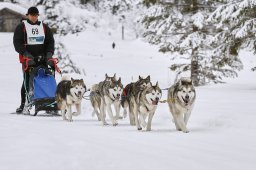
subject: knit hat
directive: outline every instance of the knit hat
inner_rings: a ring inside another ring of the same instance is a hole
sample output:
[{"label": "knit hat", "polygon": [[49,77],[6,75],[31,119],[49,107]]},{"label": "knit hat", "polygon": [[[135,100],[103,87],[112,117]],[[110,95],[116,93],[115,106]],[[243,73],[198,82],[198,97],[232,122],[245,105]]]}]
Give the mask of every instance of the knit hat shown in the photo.
[{"label": "knit hat", "polygon": [[28,10],[26,15],[32,14],[33,15],[39,15],[39,10],[35,7],[30,7]]}]

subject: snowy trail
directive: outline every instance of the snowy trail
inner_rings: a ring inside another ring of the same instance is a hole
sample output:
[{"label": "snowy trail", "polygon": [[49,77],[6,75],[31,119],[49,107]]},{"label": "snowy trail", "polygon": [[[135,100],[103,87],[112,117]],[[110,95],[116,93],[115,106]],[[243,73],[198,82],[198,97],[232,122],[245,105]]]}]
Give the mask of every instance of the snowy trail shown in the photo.
[{"label": "snowy trail", "polygon": [[[213,85],[197,88],[197,101],[188,126],[190,133],[186,134],[176,131],[166,104],[160,104],[153,119],[151,132],[139,132],[133,127],[129,125],[128,119],[120,120],[117,127],[110,126],[102,127],[100,122],[91,117],[92,109],[88,101],[83,101],[83,113],[74,119],[72,123],[62,121],[60,117],[53,117],[42,114],[36,117],[11,114],[19,104],[20,97],[19,92],[21,84],[21,68],[12,45],[12,34],[4,34],[0,33],[0,49],[2,56],[0,82],[1,80],[0,99],[1,110],[0,115],[0,170],[29,170],[40,169],[44,170],[59,169],[67,170],[74,169],[78,170],[91,169],[155,169],[186,169],[203,170],[230,169],[239,170],[243,169],[252,170],[256,168],[255,160],[256,146],[255,102],[256,86],[255,73],[250,72],[249,68],[239,74],[243,76],[236,79],[228,80],[228,84]],[[105,73],[117,73],[125,84],[130,82],[132,76],[135,80],[139,74],[145,75],[150,74],[154,83],[158,81],[163,88],[169,86],[173,79],[168,78],[168,58],[157,53],[156,49],[139,41],[117,41],[117,48],[114,52],[110,47],[112,40],[90,32],[81,34],[79,37],[69,36],[64,41],[78,65],[85,69],[87,75],[83,77],[89,87],[104,78]],[[165,90],[162,98],[167,98]],[[248,56],[248,59],[254,58]]]}]

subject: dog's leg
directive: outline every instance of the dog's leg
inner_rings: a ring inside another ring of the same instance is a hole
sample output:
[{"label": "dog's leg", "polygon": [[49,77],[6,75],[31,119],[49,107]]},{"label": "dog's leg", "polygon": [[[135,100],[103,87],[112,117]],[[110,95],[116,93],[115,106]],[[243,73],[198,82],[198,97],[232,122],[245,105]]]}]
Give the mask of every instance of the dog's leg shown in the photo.
[{"label": "dog's leg", "polygon": [[72,120],[73,122],[72,118],[71,105],[69,104],[67,104],[67,114],[66,112],[67,116],[67,120],[71,122]]},{"label": "dog's leg", "polygon": [[183,117],[183,115],[182,114],[178,114],[177,116],[176,114],[176,119],[177,123],[181,129],[184,133],[188,133],[189,132],[187,128],[186,127]]},{"label": "dog's leg", "polygon": [[108,125],[105,119],[105,112],[104,103],[103,99],[101,99],[100,110],[100,114],[101,120],[103,125]]},{"label": "dog's leg", "polygon": [[61,113],[63,120],[67,120],[66,115],[66,103],[63,101],[59,102],[58,103],[58,107],[61,111]]},{"label": "dog's leg", "polygon": [[184,119],[185,125],[187,125],[189,118],[191,114],[191,110],[189,111],[188,112],[184,114]]},{"label": "dog's leg", "polygon": [[187,124],[189,119],[194,106],[195,105],[192,105],[188,112],[184,114],[184,120],[186,126]]},{"label": "dog's leg", "polygon": [[123,110],[123,118],[126,118],[127,116],[127,109],[125,107]]},{"label": "dog's leg", "polygon": [[151,131],[151,125],[154,114],[154,112],[150,112],[148,117],[147,128],[146,130],[149,131]]},{"label": "dog's leg", "polygon": [[172,103],[168,103],[169,109],[171,113],[173,118],[173,122],[175,123],[176,130],[181,131],[182,130],[178,122],[177,117],[178,111],[176,111],[172,105]]},{"label": "dog's leg", "polygon": [[97,108],[94,108],[94,109],[93,113],[96,114],[96,115],[98,119],[98,121],[101,121],[101,118],[100,113],[99,113]]},{"label": "dog's leg", "polygon": [[61,113],[63,120],[67,120],[66,115],[66,110],[64,108],[62,111],[61,109]]},{"label": "dog's leg", "polygon": [[126,102],[124,102],[123,111],[123,118],[126,118],[127,117],[127,113],[128,103]]},{"label": "dog's leg", "polygon": [[135,122],[137,129],[138,130],[142,130],[141,125],[140,127],[140,123],[138,119],[138,107],[136,103],[135,102],[134,100],[134,110]]},{"label": "dog's leg", "polygon": [[81,103],[79,104],[74,105],[76,106],[76,108],[77,112],[73,112],[72,115],[77,116],[81,114]]},{"label": "dog's leg", "polygon": [[133,109],[134,107],[131,102],[129,105],[129,115],[130,125],[135,126],[135,122],[134,111]]},{"label": "dog's leg", "polygon": [[181,129],[178,123],[177,124],[177,119],[174,115],[173,117],[173,121],[175,124],[176,130],[181,131]]},{"label": "dog's leg", "polygon": [[139,116],[138,114],[139,118],[140,121],[142,126],[145,128],[147,124],[145,120],[145,115],[143,115],[143,114],[139,112]]},{"label": "dog's leg", "polygon": [[117,120],[114,118],[113,113],[111,108],[111,104],[109,102],[106,107],[107,109],[108,114],[112,122],[113,126],[114,126],[118,125]]},{"label": "dog's leg", "polygon": [[120,109],[121,105],[120,101],[116,101],[115,103],[114,101],[115,112],[116,110],[116,117],[115,115],[116,120],[121,119],[124,117],[120,116]]}]

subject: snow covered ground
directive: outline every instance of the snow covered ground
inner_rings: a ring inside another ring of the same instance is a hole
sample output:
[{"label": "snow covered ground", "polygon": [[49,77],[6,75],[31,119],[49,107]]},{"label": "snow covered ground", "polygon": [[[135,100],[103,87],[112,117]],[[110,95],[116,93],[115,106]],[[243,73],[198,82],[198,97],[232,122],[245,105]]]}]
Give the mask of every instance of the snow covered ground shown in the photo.
[{"label": "snow covered ground", "polygon": [[[255,100],[256,92],[256,83],[255,72],[250,72],[250,66],[256,62],[255,56],[247,52],[242,53],[245,69],[239,73],[239,79],[228,79],[226,84],[212,85],[197,88],[197,100],[188,125],[190,133],[186,134],[176,131],[166,104],[160,104],[153,119],[151,132],[138,132],[135,127],[129,126],[128,119],[120,120],[118,127],[108,126],[102,126],[95,117],[91,117],[92,108],[87,100],[83,100],[83,113],[74,119],[73,123],[65,122],[59,117],[53,117],[41,113],[36,117],[12,114],[20,103],[20,89],[22,80],[21,67],[12,44],[12,33],[0,33],[0,40],[1,64],[0,69],[1,73],[0,80],[1,84],[0,93],[0,170],[50,170],[54,169],[69,170],[100,169],[109,169],[136,170],[143,169],[216,170],[239,170],[243,169],[252,170],[256,169],[256,104]],[[130,40],[122,41],[116,36],[108,36],[107,34],[90,31],[76,35],[68,36],[64,41],[74,60],[85,72],[85,76],[73,75],[75,77],[83,77],[88,87],[104,79],[105,72],[111,75],[115,73],[122,78],[124,84],[137,80],[138,75],[146,76],[150,74],[153,82],[159,81],[160,87],[165,88],[171,85],[174,79],[168,69],[171,62],[168,57],[158,53],[156,48],[137,40]],[[116,44],[116,49],[112,50],[111,45],[114,40]],[[166,91],[164,91],[162,99],[166,99]],[[59,82],[60,75],[56,78]]]}]

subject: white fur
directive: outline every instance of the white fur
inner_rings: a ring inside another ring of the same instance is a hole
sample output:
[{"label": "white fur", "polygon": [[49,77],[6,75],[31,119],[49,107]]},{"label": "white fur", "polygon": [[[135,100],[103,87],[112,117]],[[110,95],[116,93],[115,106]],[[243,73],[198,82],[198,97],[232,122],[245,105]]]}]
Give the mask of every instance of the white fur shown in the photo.
[{"label": "white fur", "polygon": [[[117,87],[117,86],[112,89],[109,89],[109,95],[107,96],[103,96],[104,98],[105,99],[101,98],[101,102],[100,111],[101,118],[103,125],[107,125],[107,123],[105,119],[106,117],[106,111],[107,111],[113,125],[114,126],[118,125],[117,119],[118,121],[119,117],[121,105],[121,103],[120,99],[115,98],[119,95],[120,98],[123,90],[121,87]],[[114,106],[116,112],[116,116],[114,118],[113,113],[111,106],[111,105],[115,105]]]},{"label": "white fur", "polygon": [[[168,103],[170,111],[173,117],[173,120],[175,124],[177,130],[182,131],[185,133],[188,133],[189,131],[187,128],[187,124],[192,111],[194,106],[194,103],[196,95],[197,94],[192,91],[192,86],[184,87],[181,86],[181,84],[179,85],[182,87],[180,91],[175,92],[174,90],[174,86],[171,87],[168,92]],[[173,96],[171,96],[171,94],[176,94]]]},{"label": "white fur", "polygon": [[[163,94],[159,91],[157,91],[153,90],[153,91],[145,95],[146,100],[147,101],[143,103],[147,106],[146,107],[143,105],[139,105],[138,108],[138,115],[139,117],[137,129],[138,127],[138,129],[142,127],[140,126],[141,124],[144,129],[145,127],[147,131],[151,131],[151,125],[154,114],[157,108],[157,105],[154,105],[156,104],[152,102],[157,100],[156,99],[160,100],[162,95]],[[142,102],[144,101],[139,101]]]}]

